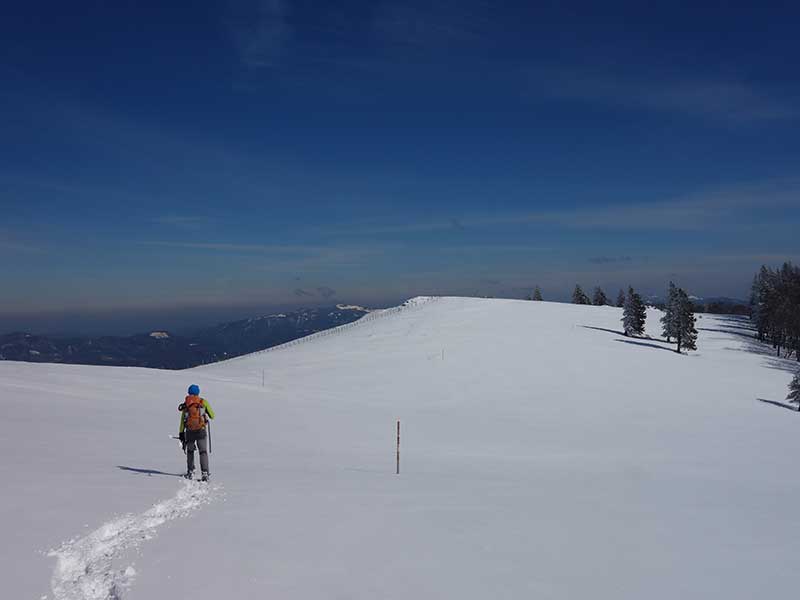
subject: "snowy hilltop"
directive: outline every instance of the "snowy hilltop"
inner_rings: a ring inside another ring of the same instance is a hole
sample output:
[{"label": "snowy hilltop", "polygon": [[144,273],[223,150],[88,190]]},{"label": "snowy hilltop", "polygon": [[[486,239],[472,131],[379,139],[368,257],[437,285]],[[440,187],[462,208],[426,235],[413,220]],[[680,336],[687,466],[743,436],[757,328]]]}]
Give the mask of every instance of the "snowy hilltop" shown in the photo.
[{"label": "snowy hilltop", "polygon": [[[646,337],[623,336],[620,308],[490,299],[418,298],[396,309],[373,311],[356,322],[267,351],[185,371],[0,362],[0,397],[4,418],[0,447],[4,492],[0,498],[2,597],[56,600],[278,598],[440,599],[535,598],[639,599],[788,597],[800,587],[800,575],[790,566],[798,546],[800,480],[793,475],[800,444],[795,413],[755,399],[784,399],[793,364],[762,352],[747,323],[738,317],[703,315],[697,320],[698,350],[679,354],[661,338],[660,312],[647,308]],[[192,382],[214,406],[211,485],[183,481],[184,457],[176,441],[179,405]],[[402,425],[400,476],[395,474],[396,421]]]}]

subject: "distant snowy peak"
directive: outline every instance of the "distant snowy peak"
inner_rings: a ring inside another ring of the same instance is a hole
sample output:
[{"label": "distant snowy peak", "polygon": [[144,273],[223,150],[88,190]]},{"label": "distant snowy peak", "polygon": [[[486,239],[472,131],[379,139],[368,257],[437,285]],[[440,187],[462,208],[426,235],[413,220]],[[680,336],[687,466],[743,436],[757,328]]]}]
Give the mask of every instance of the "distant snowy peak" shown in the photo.
[{"label": "distant snowy peak", "polygon": [[149,334],[149,337],[157,339],[167,339],[170,337],[168,333],[164,331],[154,331]]},{"label": "distant snowy peak", "polygon": [[[689,299],[696,304],[702,304],[719,303],[744,306],[748,305],[749,301],[740,299],[722,296],[708,297],[702,297],[694,295],[688,295]],[[649,295],[644,297],[649,305],[663,304],[666,302],[666,298],[658,295]]]},{"label": "distant snowy peak", "polygon": [[363,312],[367,313],[371,310],[364,307],[356,305],[337,304],[336,307],[339,310],[350,310]]}]

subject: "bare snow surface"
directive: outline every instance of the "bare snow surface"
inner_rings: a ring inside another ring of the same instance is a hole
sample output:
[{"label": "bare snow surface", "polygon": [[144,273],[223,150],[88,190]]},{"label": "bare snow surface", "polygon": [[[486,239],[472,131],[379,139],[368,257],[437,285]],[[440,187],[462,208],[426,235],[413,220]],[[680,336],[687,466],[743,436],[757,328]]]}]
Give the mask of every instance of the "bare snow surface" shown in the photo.
[{"label": "bare snow surface", "polygon": [[[800,482],[794,462],[800,453],[800,415],[755,399],[783,401],[793,365],[758,352],[744,323],[729,317],[701,316],[699,351],[679,356],[658,340],[624,338],[619,332],[620,309],[519,301],[448,298],[414,300],[401,309],[372,312],[359,322],[281,348],[183,372],[0,362],[0,404],[3,414],[0,471],[0,596],[5,599],[170,599],[272,598],[291,599],[557,598],[636,599],[790,597],[800,587],[800,573],[792,566],[800,546]],[[190,382],[198,384],[218,415],[212,432],[212,486],[180,480],[184,457],[169,436],[178,428],[178,407]],[[394,475],[395,420],[402,420],[402,475]],[[659,312],[648,313],[649,333],[657,338]]]}]

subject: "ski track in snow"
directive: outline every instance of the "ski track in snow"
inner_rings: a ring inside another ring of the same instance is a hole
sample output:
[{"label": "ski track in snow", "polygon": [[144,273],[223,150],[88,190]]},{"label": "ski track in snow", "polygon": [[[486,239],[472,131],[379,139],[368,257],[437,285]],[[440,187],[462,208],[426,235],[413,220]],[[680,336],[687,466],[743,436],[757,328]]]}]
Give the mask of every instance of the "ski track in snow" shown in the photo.
[{"label": "ski track in snow", "polygon": [[86,536],[66,542],[58,548],[49,552],[48,556],[57,557],[57,562],[51,581],[51,588],[56,600],[119,600],[130,587],[136,574],[132,566],[121,568],[115,567],[114,562],[124,551],[137,547],[143,542],[153,538],[158,527],[168,521],[185,516],[213,499],[214,492],[220,488],[194,482],[186,482],[173,497],[156,504],[146,511],[137,515],[126,515],[108,522]]}]

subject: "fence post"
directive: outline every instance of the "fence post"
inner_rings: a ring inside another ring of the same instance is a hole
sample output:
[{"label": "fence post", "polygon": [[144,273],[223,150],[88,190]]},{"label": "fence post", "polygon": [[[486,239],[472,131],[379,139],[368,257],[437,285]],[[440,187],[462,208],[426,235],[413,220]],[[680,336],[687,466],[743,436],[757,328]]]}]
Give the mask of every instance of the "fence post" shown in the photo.
[{"label": "fence post", "polygon": [[397,424],[397,435],[396,458],[396,474],[399,475],[400,471],[400,422],[398,419]]}]

